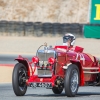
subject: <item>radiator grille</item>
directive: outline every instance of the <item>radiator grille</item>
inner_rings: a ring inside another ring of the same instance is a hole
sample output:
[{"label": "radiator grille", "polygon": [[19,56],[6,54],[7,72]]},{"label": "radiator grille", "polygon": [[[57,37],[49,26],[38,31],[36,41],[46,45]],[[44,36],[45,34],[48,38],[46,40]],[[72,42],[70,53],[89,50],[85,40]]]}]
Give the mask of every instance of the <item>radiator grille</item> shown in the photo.
[{"label": "radiator grille", "polygon": [[40,61],[48,61],[48,58],[53,57],[55,58],[55,54],[52,52],[53,53],[48,53],[38,52],[38,57]]},{"label": "radiator grille", "polygon": [[[51,50],[49,50],[46,52],[43,50],[39,50],[37,54],[37,55],[39,59],[39,64],[40,68],[38,68],[38,75],[51,75],[52,74],[49,68],[48,70],[46,67],[48,64],[48,58],[53,57],[55,58],[55,51]],[[41,67],[44,65],[44,68]]]}]

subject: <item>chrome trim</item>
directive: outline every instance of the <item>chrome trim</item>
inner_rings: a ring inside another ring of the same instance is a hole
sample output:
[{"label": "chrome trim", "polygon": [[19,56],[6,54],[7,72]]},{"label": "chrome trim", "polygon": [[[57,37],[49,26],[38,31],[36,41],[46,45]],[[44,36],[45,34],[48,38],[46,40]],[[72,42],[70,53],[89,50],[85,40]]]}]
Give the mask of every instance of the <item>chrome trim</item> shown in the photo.
[{"label": "chrome trim", "polygon": [[51,69],[46,67],[49,65],[48,60],[50,57],[56,58],[56,52],[53,50],[45,49],[43,50],[38,50],[37,55],[37,56],[39,59],[39,63],[37,64],[41,67],[38,68],[38,75],[42,77],[43,74],[43,77],[46,77],[47,74],[47,76],[52,74]]},{"label": "chrome trim", "polygon": [[46,50],[48,51],[42,50],[38,50],[37,55],[38,56],[40,61],[47,61],[50,56],[51,58],[51,56],[55,58],[56,58],[56,52],[53,50]]},{"label": "chrome trim", "polygon": [[98,74],[100,72],[98,71],[94,72],[84,71],[83,72],[83,73],[88,74]]},{"label": "chrome trim", "polygon": [[52,75],[38,75],[38,77],[52,77]]},{"label": "chrome trim", "polygon": [[85,68],[87,67],[82,67],[82,69],[89,70],[98,70],[100,68],[98,67],[89,67]]}]

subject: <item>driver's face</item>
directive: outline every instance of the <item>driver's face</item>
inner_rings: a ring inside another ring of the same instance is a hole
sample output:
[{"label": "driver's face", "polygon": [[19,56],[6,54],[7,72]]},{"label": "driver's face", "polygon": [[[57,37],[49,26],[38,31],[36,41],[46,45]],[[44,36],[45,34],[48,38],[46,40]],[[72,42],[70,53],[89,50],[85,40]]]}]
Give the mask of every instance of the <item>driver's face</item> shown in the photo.
[{"label": "driver's face", "polygon": [[67,37],[63,37],[63,45],[65,45],[69,47],[71,46],[71,38]]},{"label": "driver's face", "polygon": [[67,42],[66,42],[69,48],[71,45],[71,40],[69,38]]}]

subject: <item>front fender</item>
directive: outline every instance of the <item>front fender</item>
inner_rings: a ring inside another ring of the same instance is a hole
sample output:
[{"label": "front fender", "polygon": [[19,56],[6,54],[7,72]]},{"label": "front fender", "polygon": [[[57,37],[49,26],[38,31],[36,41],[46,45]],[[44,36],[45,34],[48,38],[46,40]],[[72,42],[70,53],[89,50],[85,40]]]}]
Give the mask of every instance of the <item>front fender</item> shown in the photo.
[{"label": "front fender", "polygon": [[16,60],[20,63],[21,63],[25,66],[27,70],[28,76],[31,76],[32,68],[32,67],[29,61],[27,60],[29,59],[24,58],[21,56],[19,56],[19,57],[14,60]]}]

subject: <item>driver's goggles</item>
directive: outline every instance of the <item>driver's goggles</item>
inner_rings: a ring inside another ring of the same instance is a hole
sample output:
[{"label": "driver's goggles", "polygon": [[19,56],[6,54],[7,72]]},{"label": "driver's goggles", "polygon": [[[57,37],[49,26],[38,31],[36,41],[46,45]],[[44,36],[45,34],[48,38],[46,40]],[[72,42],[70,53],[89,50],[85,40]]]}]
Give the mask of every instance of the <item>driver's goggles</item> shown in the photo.
[{"label": "driver's goggles", "polygon": [[64,38],[63,39],[63,43],[65,43],[72,40],[70,39],[72,38],[66,38],[68,39]]}]

